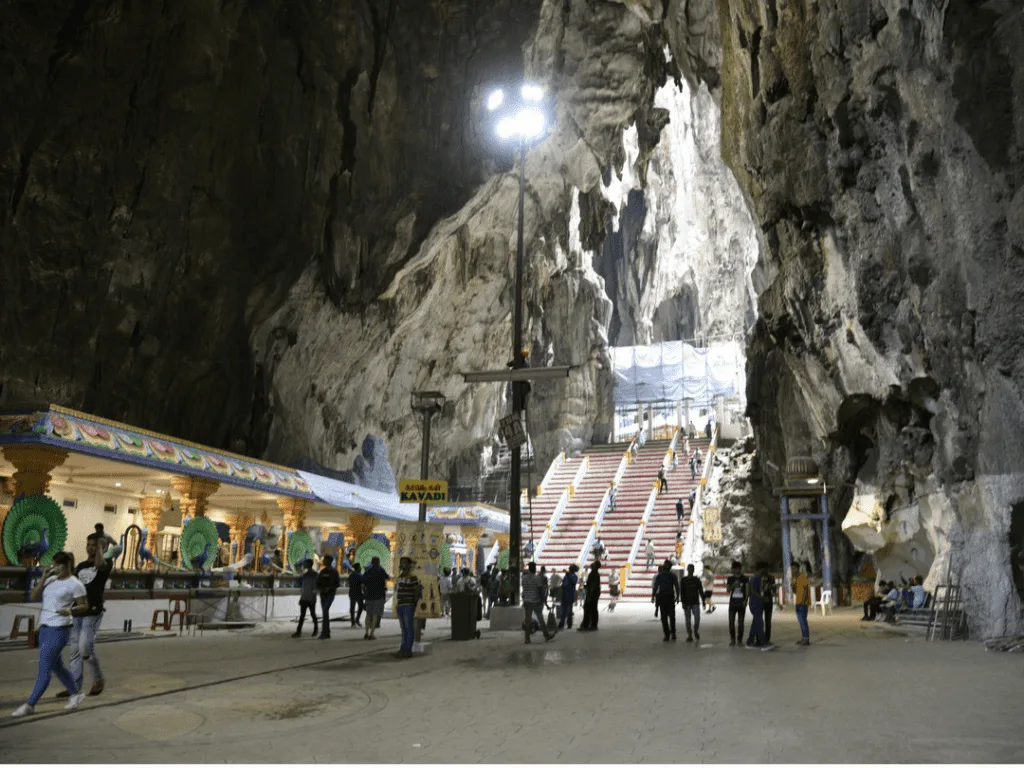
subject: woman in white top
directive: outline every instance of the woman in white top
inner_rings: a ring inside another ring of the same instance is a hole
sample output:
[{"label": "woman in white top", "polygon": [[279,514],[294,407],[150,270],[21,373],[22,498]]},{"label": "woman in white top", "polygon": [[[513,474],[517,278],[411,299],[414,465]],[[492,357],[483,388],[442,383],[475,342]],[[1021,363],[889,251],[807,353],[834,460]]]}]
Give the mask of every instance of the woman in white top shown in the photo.
[{"label": "woman in white top", "polygon": [[29,700],[12,713],[13,718],[33,714],[35,705],[42,697],[54,673],[71,694],[66,710],[76,709],[85,697],[79,691],[74,678],[64,665],[61,656],[64,647],[68,642],[73,623],[72,615],[85,615],[89,610],[85,586],[72,575],[74,562],[71,553],[61,552],[53,557],[53,566],[45,570],[31,593],[31,601],[43,601],[40,616],[39,643],[40,651],[37,680]]}]

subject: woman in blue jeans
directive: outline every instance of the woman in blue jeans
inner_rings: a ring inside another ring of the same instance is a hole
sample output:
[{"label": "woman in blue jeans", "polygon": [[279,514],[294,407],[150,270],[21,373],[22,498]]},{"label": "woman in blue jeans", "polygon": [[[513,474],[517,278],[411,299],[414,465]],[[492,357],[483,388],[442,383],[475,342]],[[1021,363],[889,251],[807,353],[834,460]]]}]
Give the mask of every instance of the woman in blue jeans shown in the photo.
[{"label": "woman in blue jeans", "polygon": [[396,586],[396,593],[397,611],[402,633],[401,650],[395,655],[399,658],[411,658],[414,639],[415,615],[416,606],[422,594],[422,587],[419,579],[412,574],[413,560],[404,556],[400,562],[400,571]]},{"label": "woman in blue jeans", "polygon": [[89,610],[85,586],[72,575],[73,558],[69,553],[61,552],[53,557],[53,566],[45,570],[31,593],[31,601],[43,601],[40,616],[39,642],[40,650],[37,681],[29,699],[12,713],[12,717],[20,717],[33,714],[35,705],[41,698],[49,685],[51,674],[55,674],[71,695],[65,709],[70,710],[76,709],[84,699],[73,676],[64,665],[61,656],[64,647],[69,639],[73,622],[72,613],[83,614]]}]

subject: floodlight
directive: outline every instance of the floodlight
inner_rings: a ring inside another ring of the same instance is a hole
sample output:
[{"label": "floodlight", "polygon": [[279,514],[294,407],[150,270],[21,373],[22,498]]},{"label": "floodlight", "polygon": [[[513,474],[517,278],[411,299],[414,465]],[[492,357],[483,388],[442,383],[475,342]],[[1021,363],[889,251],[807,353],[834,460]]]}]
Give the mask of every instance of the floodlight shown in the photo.
[{"label": "floodlight", "polygon": [[502,139],[508,139],[517,134],[517,127],[515,119],[510,117],[505,117],[498,122],[497,127],[497,135]]},{"label": "floodlight", "polygon": [[491,93],[488,97],[486,105],[489,111],[493,111],[501,107],[504,101],[504,92],[500,88]]},{"label": "floodlight", "polygon": [[543,99],[544,91],[540,86],[529,84],[524,84],[521,89],[521,95],[524,100],[532,102],[539,102]]}]

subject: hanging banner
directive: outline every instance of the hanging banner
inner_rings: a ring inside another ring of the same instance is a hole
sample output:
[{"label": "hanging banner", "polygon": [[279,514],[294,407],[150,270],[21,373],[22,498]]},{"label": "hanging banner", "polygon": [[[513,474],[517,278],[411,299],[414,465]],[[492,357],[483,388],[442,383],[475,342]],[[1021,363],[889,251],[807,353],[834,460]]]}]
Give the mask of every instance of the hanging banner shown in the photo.
[{"label": "hanging banner", "polygon": [[[422,597],[416,607],[416,619],[441,618],[441,606],[438,581],[441,558],[441,551],[444,538],[444,523],[397,522],[393,567],[392,573],[397,581],[401,557],[411,557],[414,561],[412,572],[419,580],[423,589]],[[397,616],[397,589],[393,597],[393,611]]]},{"label": "hanging banner", "polygon": [[720,523],[720,510],[716,507],[708,507],[703,509],[703,520],[705,525],[709,524]]},{"label": "hanging banner", "polygon": [[424,503],[428,505],[446,504],[448,500],[448,481],[434,480],[403,480],[399,481],[400,503]]}]

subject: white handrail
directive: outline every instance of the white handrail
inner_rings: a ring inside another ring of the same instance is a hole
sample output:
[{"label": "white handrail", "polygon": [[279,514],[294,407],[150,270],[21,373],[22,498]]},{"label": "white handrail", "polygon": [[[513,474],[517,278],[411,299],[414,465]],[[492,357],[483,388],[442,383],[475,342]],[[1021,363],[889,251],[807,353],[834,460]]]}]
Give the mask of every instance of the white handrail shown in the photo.
[{"label": "white handrail", "polygon": [[495,541],[489,553],[485,559],[485,565],[495,563],[500,553],[500,545],[498,541]]},{"label": "white handrail", "polygon": [[594,541],[597,537],[597,533],[610,504],[611,488],[605,490],[605,492],[597,513],[588,533],[576,562],[579,567],[583,568],[589,560],[589,554]]},{"label": "white handrail", "polygon": [[552,462],[547,471],[538,488],[537,496],[541,495],[551,480],[554,475],[565,461],[566,459],[566,454],[563,450]]},{"label": "white handrail", "polygon": [[658,494],[658,489],[656,485],[652,490],[645,508],[643,516],[637,530],[625,567],[630,571],[633,563],[638,554],[648,522],[655,506],[656,501]]},{"label": "white handrail", "polygon": [[[693,564],[695,569],[695,575],[703,576],[703,492],[710,479],[714,453],[716,452],[719,429],[716,423],[708,449],[697,491],[694,507],[691,513],[686,542],[684,546],[682,562],[688,564]],[[701,558],[695,558],[699,548]],[[699,525],[700,531],[694,532]]]},{"label": "white handrail", "polygon": [[553,531],[568,504],[570,495],[569,488],[564,488],[556,506],[535,549],[534,560],[538,561],[543,550],[548,542]]},{"label": "white handrail", "polygon": [[629,462],[629,451],[627,450],[623,455],[622,459],[621,459],[615,475],[613,479],[613,483],[617,488],[628,466]]},{"label": "white handrail", "polygon": [[574,495],[576,489],[582,481],[589,469],[590,458],[589,456],[585,456],[571,483],[569,488],[570,496]]}]

